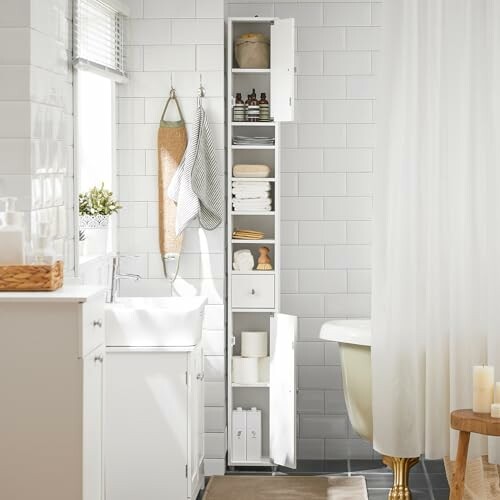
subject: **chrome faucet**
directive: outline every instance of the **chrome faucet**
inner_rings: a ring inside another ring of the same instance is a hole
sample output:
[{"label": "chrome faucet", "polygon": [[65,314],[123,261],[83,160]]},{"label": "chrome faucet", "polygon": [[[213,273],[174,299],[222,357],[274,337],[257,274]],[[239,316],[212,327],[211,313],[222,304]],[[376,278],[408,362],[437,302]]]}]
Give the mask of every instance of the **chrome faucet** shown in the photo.
[{"label": "chrome faucet", "polygon": [[114,303],[115,301],[119,281],[123,279],[127,279],[137,281],[142,277],[136,274],[120,273],[120,255],[115,255],[112,261],[111,282],[108,297],[108,303]]}]

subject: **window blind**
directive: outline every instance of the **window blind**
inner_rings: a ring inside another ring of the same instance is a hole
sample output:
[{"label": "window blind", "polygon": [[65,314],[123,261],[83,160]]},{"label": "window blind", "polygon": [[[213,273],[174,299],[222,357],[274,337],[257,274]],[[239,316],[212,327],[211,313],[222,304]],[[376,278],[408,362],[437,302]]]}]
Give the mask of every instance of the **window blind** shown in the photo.
[{"label": "window blind", "polygon": [[74,0],[73,35],[73,63],[75,67],[88,69],[121,81],[126,80],[124,51],[123,48],[124,26],[124,13],[116,0]]}]

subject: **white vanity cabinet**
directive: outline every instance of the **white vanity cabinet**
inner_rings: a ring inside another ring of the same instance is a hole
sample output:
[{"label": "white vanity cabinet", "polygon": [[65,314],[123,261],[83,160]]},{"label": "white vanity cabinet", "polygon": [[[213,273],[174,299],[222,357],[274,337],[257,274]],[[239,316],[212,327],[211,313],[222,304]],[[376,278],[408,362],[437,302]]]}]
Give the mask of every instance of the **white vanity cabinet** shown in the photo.
[{"label": "white vanity cabinet", "polygon": [[106,500],[172,500],[195,499],[204,482],[203,465],[203,358],[201,346],[190,348],[144,348],[107,347],[105,432],[106,452]]},{"label": "white vanity cabinet", "polygon": [[0,498],[14,500],[101,500],[103,496],[102,443],[103,409],[104,321],[104,293],[99,289],[91,287],[65,287],[57,292],[22,293],[0,293]]}]

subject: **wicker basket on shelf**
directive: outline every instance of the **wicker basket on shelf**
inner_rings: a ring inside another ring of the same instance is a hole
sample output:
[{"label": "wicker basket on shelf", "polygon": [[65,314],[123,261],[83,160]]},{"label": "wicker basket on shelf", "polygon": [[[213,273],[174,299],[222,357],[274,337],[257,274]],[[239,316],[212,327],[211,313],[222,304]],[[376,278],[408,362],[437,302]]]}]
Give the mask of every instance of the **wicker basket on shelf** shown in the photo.
[{"label": "wicker basket on shelf", "polygon": [[64,273],[62,261],[58,261],[51,265],[22,265],[0,266],[0,291],[54,291],[63,286],[63,277]]}]

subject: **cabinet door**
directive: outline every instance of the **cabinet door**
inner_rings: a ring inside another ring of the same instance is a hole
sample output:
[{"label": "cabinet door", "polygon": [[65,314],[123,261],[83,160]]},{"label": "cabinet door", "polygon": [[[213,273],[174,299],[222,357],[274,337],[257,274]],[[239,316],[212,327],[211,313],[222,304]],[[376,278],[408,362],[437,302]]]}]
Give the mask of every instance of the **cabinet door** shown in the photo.
[{"label": "cabinet door", "polygon": [[103,375],[104,347],[99,347],[83,358],[83,500],[101,500],[103,487],[102,481],[103,473],[102,441],[103,419]]},{"label": "cabinet door", "polygon": [[271,113],[275,121],[282,122],[293,121],[294,115],[295,75],[295,19],[291,18],[289,19],[275,19],[274,23],[271,28]]},{"label": "cabinet door", "polygon": [[271,320],[270,329],[271,333],[270,340],[270,456],[275,464],[291,468],[296,468],[296,380],[295,357],[295,343],[297,328],[297,317],[283,314],[276,314]]},{"label": "cabinet door", "polygon": [[188,437],[190,444],[190,451],[191,455],[190,460],[190,483],[188,486],[188,498],[195,498],[197,492],[196,487],[200,485],[203,479],[204,441],[204,384],[203,361],[203,353],[200,346],[190,354],[190,405],[189,409],[190,431]]},{"label": "cabinet door", "polygon": [[106,500],[181,500],[187,498],[188,468],[188,362],[187,353],[154,352],[108,352],[106,363],[106,406],[105,417],[106,467],[105,478]]}]

